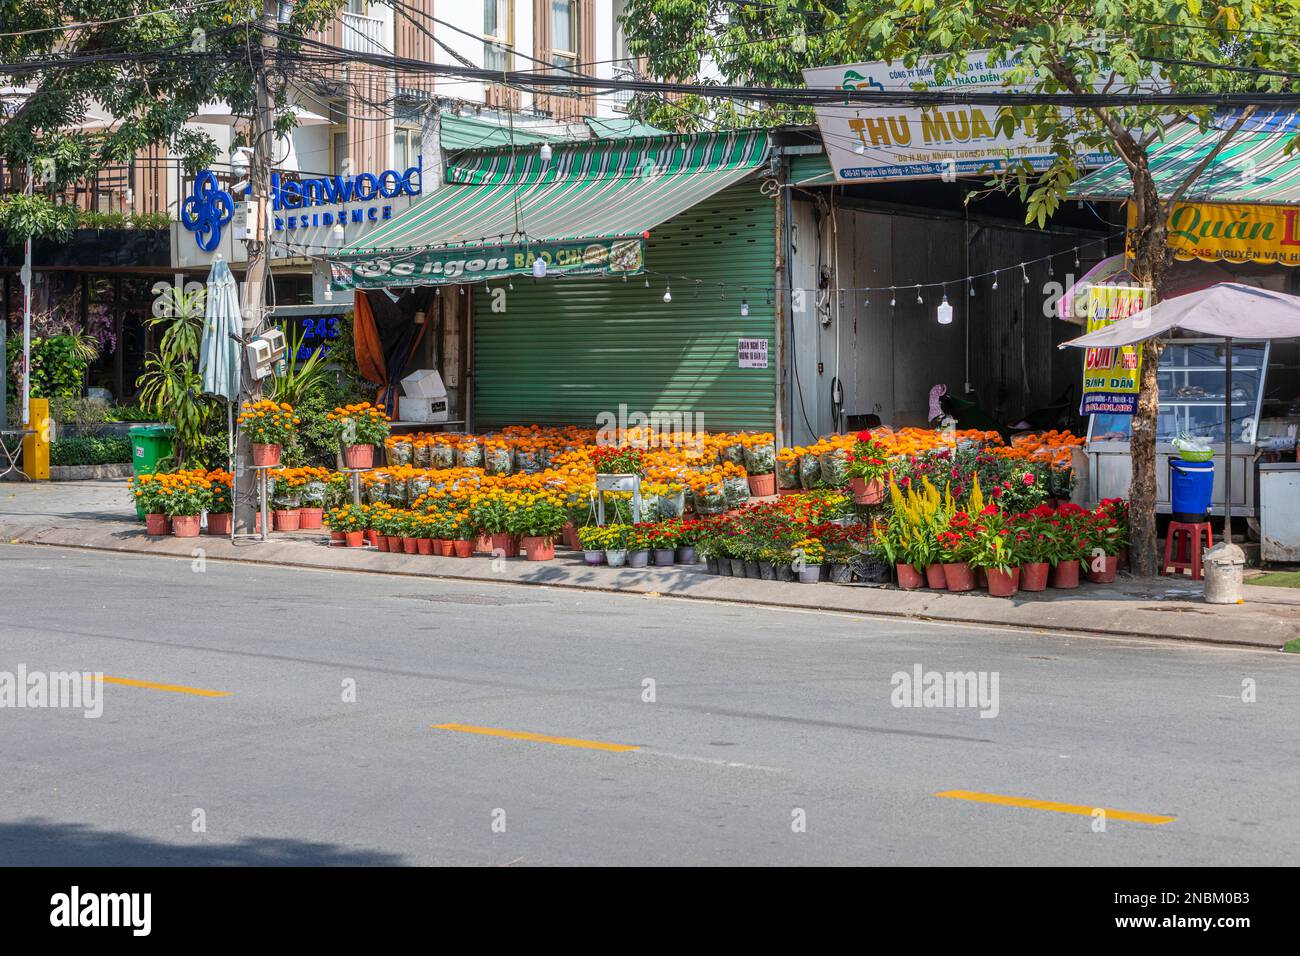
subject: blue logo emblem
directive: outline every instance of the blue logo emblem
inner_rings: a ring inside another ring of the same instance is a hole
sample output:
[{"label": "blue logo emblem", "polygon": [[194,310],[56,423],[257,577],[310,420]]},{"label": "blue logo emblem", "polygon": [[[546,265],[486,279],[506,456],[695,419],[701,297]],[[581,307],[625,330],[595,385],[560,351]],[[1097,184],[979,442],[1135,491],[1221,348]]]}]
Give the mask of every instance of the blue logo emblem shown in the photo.
[{"label": "blue logo emblem", "polygon": [[232,220],[234,209],[234,200],[229,192],[219,189],[215,174],[209,170],[203,170],[195,179],[193,193],[182,202],[181,222],[186,228],[196,234],[196,242],[201,250],[209,252],[215,250],[220,243],[222,228]]}]

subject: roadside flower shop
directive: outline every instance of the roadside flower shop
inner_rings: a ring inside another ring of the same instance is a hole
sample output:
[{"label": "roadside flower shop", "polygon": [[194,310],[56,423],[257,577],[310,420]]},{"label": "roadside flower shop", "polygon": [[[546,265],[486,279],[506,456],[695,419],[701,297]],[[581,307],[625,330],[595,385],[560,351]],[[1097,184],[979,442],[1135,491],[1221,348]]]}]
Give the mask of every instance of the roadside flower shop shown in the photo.
[{"label": "roadside flower shop", "polygon": [[[1065,432],[1049,431],[1004,442],[996,432],[880,428],[778,450],[772,433],[670,434],[623,428],[615,436],[572,426],[509,426],[488,434],[430,433],[390,434],[385,408],[364,403],[336,408],[330,417],[347,470],[293,465],[293,408],[248,406],[241,414],[266,442],[257,452],[268,465],[272,529],[322,545],[428,558],[470,559],[476,555],[541,562],[559,560],[613,568],[680,566],[687,571],[772,581],[896,586],[1004,596],[1113,581],[1124,563],[1128,539],[1127,505],[1112,499],[1089,511],[1075,503],[1071,451],[1082,439]],[[229,532],[230,475],[219,470],[136,476],[130,489],[150,535],[198,536],[205,515],[209,535]],[[597,486],[600,476],[635,476],[640,520],[633,520],[633,492],[606,492],[605,521],[598,521]]]}]

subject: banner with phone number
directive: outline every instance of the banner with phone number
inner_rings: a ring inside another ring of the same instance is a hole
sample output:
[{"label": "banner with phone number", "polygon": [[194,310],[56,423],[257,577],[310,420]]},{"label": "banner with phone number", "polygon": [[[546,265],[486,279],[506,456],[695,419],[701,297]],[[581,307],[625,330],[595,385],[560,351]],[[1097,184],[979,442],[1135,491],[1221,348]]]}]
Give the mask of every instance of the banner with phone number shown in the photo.
[{"label": "banner with phone number", "polygon": [[[1086,350],[1084,361],[1084,374],[1080,414],[1134,414],[1141,381],[1140,348],[1136,346],[1123,346],[1116,348],[1091,348]],[[1139,286],[1100,286],[1090,288],[1087,317],[1087,331],[1092,332],[1145,309],[1150,303],[1150,290]]]}]

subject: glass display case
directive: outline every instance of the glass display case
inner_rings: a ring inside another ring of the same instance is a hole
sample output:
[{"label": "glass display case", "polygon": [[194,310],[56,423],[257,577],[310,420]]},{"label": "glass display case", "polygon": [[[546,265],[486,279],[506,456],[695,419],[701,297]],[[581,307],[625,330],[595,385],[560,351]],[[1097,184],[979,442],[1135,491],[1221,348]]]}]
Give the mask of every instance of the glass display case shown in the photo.
[{"label": "glass display case", "polygon": [[[1179,455],[1172,441],[1180,436],[1200,439],[1215,449],[1214,512],[1222,514],[1225,425],[1225,398],[1227,343],[1221,339],[1176,339],[1164,345],[1157,373],[1160,409],[1157,424],[1157,510],[1169,512],[1168,459]],[[1232,340],[1231,422],[1233,514],[1251,515],[1255,513],[1254,459],[1256,435],[1263,405],[1270,352],[1269,341]],[[1089,492],[1093,500],[1127,496],[1131,475],[1130,443],[1132,418],[1126,415],[1100,414],[1091,416],[1088,432]]]}]

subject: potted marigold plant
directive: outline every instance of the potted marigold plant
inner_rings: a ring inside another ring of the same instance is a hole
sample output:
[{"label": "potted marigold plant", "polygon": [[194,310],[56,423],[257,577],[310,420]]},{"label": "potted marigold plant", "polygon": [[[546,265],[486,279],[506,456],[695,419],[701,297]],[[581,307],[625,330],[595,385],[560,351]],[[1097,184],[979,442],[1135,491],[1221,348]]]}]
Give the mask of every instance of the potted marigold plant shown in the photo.
[{"label": "potted marigold plant", "polygon": [[645,533],[648,544],[653,556],[653,563],[658,566],[665,566],[674,564],[678,540],[677,523],[669,521],[662,521],[645,526]]},{"label": "potted marigold plant", "polygon": [[199,537],[201,516],[210,501],[210,483],[204,472],[185,471],[162,476],[164,499],[164,508],[172,526],[172,534],[177,537]]},{"label": "potted marigold plant", "polygon": [[345,546],[351,548],[364,547],[364,534],[369,526],[369,516],[367,506],[354,504],[348,504],[330,511],[325,520],[331,529],[342,534]]},{"label": "potted marigold plant", "polygon": [[318,467],[307,467],[299,470],[303,480],[300,493],[299,530],[317,530],[321,528],[323,515],[329,488],[330,473],[325,469]]},{"label": "potted marigold plant", "polygon": [[164,536],[171,532],[170,522],[165,511],[166,498],[160,476],[155,474],[142,474],[132,478],[129,486],[132,497],[138,508],[144,512],[146,530],[146,534],[152,536]]},{"label": "potted marigold plant", "polygon": [[641,568],[649,565],[651,541],[650,534],[651,523],[643,522],[629,526],[626,537],[627,563],[628,567]]},{"label": "potted marigold plant", "polygon": [[628,545],[631,527],[625,524],[612,524],[605,526],[606,535],[603,539],[605,560],[610,567],[621,567],[627,562],[628,554]]},{"label": "potted marigold plant", "polygon": [[272,496],[274,531],[287,532],[299,530],[302,489],[306,481],[300,469],[286,468],[275,472]]},{"label": "potted marigold plant", "polygon": [[577,537],[584,554],[584,563],[590,566],[598,566],[604,562],[604,542],[606,535],[606,528],[598,525],[587,525],[577,529]]},{"label": "potted marigold plant", "polygon": [[885,499],[885,480],[889,473],[886,449],[874,440],[870,431],[861,431],[857,435],[846,469],[855,503],[862,505],[877,505]]},{"label": "potted marigold plant", "polygon": [[339,406],[326,416],[327,427],[341,447],[345,467],[351,469],[367,469],[373,467],[375,445],[383,445],[390,432],[390,420],[382,408],[367,402]]},{"label": "potted marigold plant", "polygon": [[210,499],[207,509],[207,534],[212,535],[227,535],[231,533],[233,508],[232,497],[232,486],[233,476],[229,472],[217,469],[208,473],[210,484]]},{"label": "potted marigold plant", "polygon": [[262,400],[257,402],[243,404],[237,423],[248,434],[251,445],[252,462],[255,467],[274,467],[279,464],[282,448],[291,442],[299,419],[295,416],[291,404]]},{"label": "potted marigold plant", "polygon": [[796,573],[799,583],[811,584],[819,582],[821,567],[826,558],[825,548],[817,538],[802,538],[794,544],[789,552],[792,567]]},{"label": "potted marigold plant", "polygon": [[775,474],[776,454],[774,435],[768,433],[741,436],[742,453],[750,495],[757,497],[771,496],[776,494],[776,478]]},{"label": "potted marigold plant", "polygon": [[520,497],[508,514],[506,524],[507,530],[518,536],[525,558],[530,561],[546,561],[554,558],[554,538],[563,528],[569,516],[560,499],[550,494],[525,494]]}]

